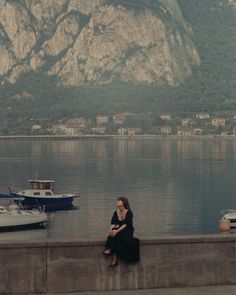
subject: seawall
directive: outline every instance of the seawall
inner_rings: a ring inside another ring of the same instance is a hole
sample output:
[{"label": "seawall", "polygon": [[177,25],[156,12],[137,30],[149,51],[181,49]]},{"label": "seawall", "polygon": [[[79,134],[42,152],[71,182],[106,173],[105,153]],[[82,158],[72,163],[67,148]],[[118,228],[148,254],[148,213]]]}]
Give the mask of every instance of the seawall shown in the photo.
[{"label": "seawall", "polygon": [[57,241],[35,242],[20,241],[0,242],[0,257],[1,261],[0,276],[0,294],[30,294],[100,290],[110,290],[133,289],[213,285],[236,284],[236,235],[224,235],[185,236],[169,237],[163,237],[141,241],[141,259],[140,263],[130,264],[120,263],[116,268],[109,267],[110,258],[103,257],[102,253],[104,241]]}]

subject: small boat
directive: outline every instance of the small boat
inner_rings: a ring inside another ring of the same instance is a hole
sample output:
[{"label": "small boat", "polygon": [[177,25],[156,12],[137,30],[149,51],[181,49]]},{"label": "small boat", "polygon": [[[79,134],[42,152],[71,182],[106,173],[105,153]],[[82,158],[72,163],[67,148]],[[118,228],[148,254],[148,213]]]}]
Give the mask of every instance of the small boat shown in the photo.
[{"label": "small boat", "polygon": [[11,196],[23,198],[22,205],[27,209],[37,208],[44,207],[46,211],[52,210],[65,209],[73,208],[73,204],[74,198],[78,197],[78,195],[72,194],[54,194],[54,188],[53,188],[55,181],[53,180],[42,180],[34,179],[29,181],[31,187],[29,189],[25,189],[17,191],[11,190],[10,193]]},{"label": "small boat", "polygon": [[34,227],[39,225],[40,226],[44,228],[45,228],[47,221],[47,215],[46,213],[42,211],[37,209],[31,210],[25,210],[20,202],[23,201],[23,197],[21,200],[21,198],[7,197],[6,199],[11,200],[9,201],[15,201],[8,206],[9,207],[0,205],[0,230],[18,228]]},{"label": "small boat", "polygon": [[236,210],[222,210],[221,212],[223,216],[221,220],[225,220],[230,222],[230,228],[236,228]]}]

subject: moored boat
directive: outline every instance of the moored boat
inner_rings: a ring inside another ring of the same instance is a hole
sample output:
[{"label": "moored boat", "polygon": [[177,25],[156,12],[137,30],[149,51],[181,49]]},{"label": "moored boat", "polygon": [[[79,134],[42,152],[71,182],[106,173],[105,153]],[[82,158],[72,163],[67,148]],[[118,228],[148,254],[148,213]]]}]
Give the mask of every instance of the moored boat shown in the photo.
[{"label": "moored boat", "polygon": [[29,181],[31,187],[29,189],[25,189],[16,191],[12,190],[10,193],[16,197],[20,197],[24,198],[22,205],[26,208],[35,208],[44,207],[47,211],[51,210],[66,209],[72,208],[73,204],[74,198],[78,197],[78,195],[72,194],[54,194],[54,186],[55,180],[42,180],[34,179]]},{"label": "moored boat", "polygon": [[20,202],[24,200],[20,198],[8,197],[6,199],[16,202],[13,204],[8,205],[10,206],[0,206],[0,230],[11,229],[13,228],[32,227],[39,225],[42,227],[45,227],[47,222],[47,215],[46,213],[42,211],[37,209],[31,210],[25,210]]},{"label": "moored boat", "polygon": [[236,210],[232,210],[232,209],[230,210],[223,210],[221,211],[222,215],[223,215],[222,220],[226,220],[229,221],[230,225],[230,228],[236,228]]}]

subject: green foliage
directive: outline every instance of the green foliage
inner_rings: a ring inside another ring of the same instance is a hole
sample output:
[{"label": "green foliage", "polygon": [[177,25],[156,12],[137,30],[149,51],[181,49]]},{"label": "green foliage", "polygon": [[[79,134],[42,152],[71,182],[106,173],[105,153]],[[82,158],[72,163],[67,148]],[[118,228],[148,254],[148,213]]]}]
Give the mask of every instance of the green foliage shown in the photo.
[{"label": "green foliage", "polygon": [[144,9],[148,9],[156,11],[161,11],[160,4],[158,0],[147,0],[143,1],[131,0],[106,0],[105,2],[110,5],[121,5],[124,7],[138,11],[143,11]]},{"label": "green foliage", "polygon": [[183,10],[184,17],[189,21],[193,29],[193,39],[195,44],[196,44],[201,57],[202,63],[197,72],[195,83],[201,89],[200,102],[209,106],[209,109],[216,108],[222,108],[222,104],[224,104],[225,100],[229,103],[223,107],[230,109],[232,106],[235,110],[235,105],[236,95],[235,97],[236,83],[234,78],[236,75],[236,37],[235,33],[236,21],[236,11],[224,2],[217,0],[178,0]]},{"label": "green foliage", "polygon": [[[158,119],[161,112],[169,112],[174,117],[188,116],[202,110],[221,115],[223,111],[227,114],[236,112],[236,36],[235,32],[236,24],[236,12],[224,2],[217,0],[178,0],[184,15],[193,29],[193,41],[199,51],[201,59],[201,66],[195,69],[192,77],[184,84],[178,87],[162,86],[151,86],[139,83],[135,84],[127,84],[117,80],[109,85],[92,86],[88,85],[67,88],[58,86],[57,77],[44,75],[48,68],[43,68],[40,73],[32,72],[23,75],[17,83],[13,85],[8,83],[0,86],[0,134],[6,134],[8,129],[13,133],[29,133],[33,122],[38,122],[46,128],[59,120],[66,120],[70,118],[81,116],[92,118],[99,114],[110,114],[125,112],[151,114],[149,118],[132,119],[131,125],[145,126],[157,124],[161,126],[163,122]],[[107,0],[107,3],[114,5],[122,5],[138,12],[144,9],[151,9],[164,17],[164,13],[159,1]],[[19,98],[18,93],[27,92],[32,96]],[[50,65],[56,61],[49,58]],[[135,47],[128,53],[132,54]],[[87,22],[88,18],[83,20]]]},{"label": "green foliage", "polygon": [[16,4],[20,5],[25,6],[25,0],[8,0],[7,2],[11,4],[12,2],[12,4]]}]

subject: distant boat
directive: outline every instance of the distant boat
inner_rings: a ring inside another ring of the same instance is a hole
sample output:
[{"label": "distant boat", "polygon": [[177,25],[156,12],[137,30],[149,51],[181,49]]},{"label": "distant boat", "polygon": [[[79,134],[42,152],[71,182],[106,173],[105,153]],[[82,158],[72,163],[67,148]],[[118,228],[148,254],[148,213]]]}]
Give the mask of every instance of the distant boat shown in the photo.
[{"label": "distant boat", "polygon": [[[21,201],[23,201],[23,198],[15,197],[17,198],[7,196],[6,199],[16,202],[14,204],[10,204],[7,208],[7,206],[0,206],[0,230],[7,229],[27,227],[31,226],[30,227],[38,225],[45,228],[47,221],[47,215],[46,213],[42,211],[37,209],[29,210],[25,210],[22,206]],[[4,198],[2,194],[1,196],[2,200]]]},{"label": "distant boat", "polygon": [[236,210],[230,209],[228,210],[222,210],[221,212],[223,216],[221,220],[224,220],[229,221],[230,225],[230,228],[236,228]]},{"label": "distant boat", "polygon": [[35,208],[44,207],[46,211],[53,210],[66,209],[73,208],[73,204],[74,198],[78,197],[78,195],[72,194],[54,194],[54,190],[53,188],[55,181],[53,180],[42,180],[34,179],[29,181],[31,187],[29,189],[25,189],[17,191],[11,190],[9,195],[13,196],[23,198],[22,204],[24,208]]}]

